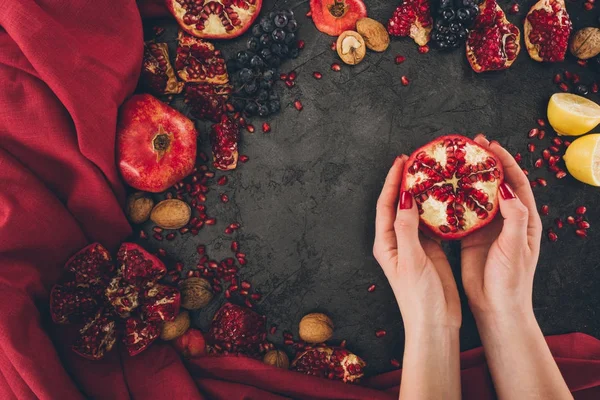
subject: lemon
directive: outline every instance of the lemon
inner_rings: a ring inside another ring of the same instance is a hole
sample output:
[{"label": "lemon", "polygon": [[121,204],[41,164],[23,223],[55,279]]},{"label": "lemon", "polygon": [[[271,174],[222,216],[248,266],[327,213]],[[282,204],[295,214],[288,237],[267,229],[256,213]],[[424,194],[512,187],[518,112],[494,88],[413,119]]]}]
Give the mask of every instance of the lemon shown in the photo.
[{"label": "lemon", "polygon": [[548,104],[547,113],[548,119],[551,125],[559,135],[579,136],[590,131],[600,123],[600,106],[594,102],[586,98],[576,95],[568,93],[557,93],[552,95]]},{"label": "lemon", "polygon": [[563,158],[570,174],[580,181],[595,186],[600,186],[600,134],[590,134],[576,139],[569,145]]}]

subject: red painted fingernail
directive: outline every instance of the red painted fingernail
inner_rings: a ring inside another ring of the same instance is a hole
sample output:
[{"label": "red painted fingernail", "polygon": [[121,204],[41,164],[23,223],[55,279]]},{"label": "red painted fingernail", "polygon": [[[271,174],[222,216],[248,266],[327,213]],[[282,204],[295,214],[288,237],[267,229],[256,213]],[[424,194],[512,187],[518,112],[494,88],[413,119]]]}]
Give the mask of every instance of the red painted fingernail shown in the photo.
[{"label": "red painted fingernail", "polygon": [[400,195],[399,209],[402,210],[412,209],[412,202],[413,198],[409,191],[402,191]]},{"label": "red painted fingernail", "polygon": [[504,182],[499,186],[499,190],[502,197],[505,200],[515,199],[516,197],[515,193],[514,192],[510,186],[505,182]]}]

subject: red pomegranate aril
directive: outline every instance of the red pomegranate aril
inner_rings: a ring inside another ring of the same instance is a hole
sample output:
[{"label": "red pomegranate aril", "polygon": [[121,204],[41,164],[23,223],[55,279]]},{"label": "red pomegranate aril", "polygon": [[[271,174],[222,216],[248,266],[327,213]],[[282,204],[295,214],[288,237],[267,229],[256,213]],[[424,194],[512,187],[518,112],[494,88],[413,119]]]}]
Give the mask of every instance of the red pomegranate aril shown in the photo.
[{"label": "red pomegranate aril", "polygon": [[312,12],[310,9],[305,15],[307,18],[311,18],[312,16]]},{"label": "red pomegranate aril", "polygon": [[235,241],[233,241],[231,245],[231,250],[235,252],[238,252],[240,247],[239,244],[239,242]]},{"label": "red pomegranate aril", "polygon": [[598,83],[594,82],[591,87],[592,94],[593,93],[598,93],[599,91],[599,87]]},{"label": "red pomegranate aril", "polygon": [[313,77],[318,80],[322,78],[322,74],[320,72],[316,71],[313,72]]},{"label": "red pomegranate aril", "polygon": [[564,225],[562,220],[560,218],[556,218],[555,221],[554,221],[557,227],[557,228],[562,229]]},{"label": "red pomegranate aril", "polygon": [[556,74],[553,79],[553,82],[556,84],[558,84],[562,82],[562,78],[560,74]]},{"label": "red pomegranate aril", "polygon": [[291,71],[288,75],[288,80],[293,81],[296,79],[297,75],[298,74],[294,71]]},{"label": "red pomegranate aril", "polygon": [[400,55],[396,55],[394,60],[396,64],[399,64],[403,63],[406,59],[404,56]]},{"label": "red pomegranate aril", "polygon": [[527,147],[529,152],[532,153],[534,152],[536,148],[535,144],[531,143],[528,143]]},{"label": "red pomegranate aril", "polygon": [[264,133],[268,133],[271,132],[271,127],[269,123],[265,122],[263,122],[262,126],[262,130]]},{"label": "red pomegranate aril", "polygon": [[381,338],[385,336],[388,333],[385,330],[381,329],[382,330],[378,330],[375,332],[375,336],[378,338]]},{"label": "red pomegranate aril", "polygon": [[568,92],[569,88],[567,84],[563,82],[559,84],[559,86],[560,90],[564,92]]},{"label": "red pomegranate aril", "polygon": [[592,3],[586,2],[585,4],[584,2],[583,8],[587,11],[589,11],[593,9],[594,5]]},{"label": "red pomegranate aril", "polygon": [[238,258],[237,260],[240,265],[245,265],[247,264],[247,260],[244,258]]},{"label": "red pomegranate aril", "polygon": [[391,359],[390,362],[391,365],[396,368],[400,368],[400,362],[396,359]]},{"label": "red pomegranate aril", "polygon": [[522,168],[522,172],[526,175],[524,176],[528,176],[529,174],[528,170],[524,168]]},{"label": "red pomegranate aril", "polygon": [[170,233],[166,235],[166,240],[170,241],[174,240],[176,235],[174,234],[176,233]]},{"label": "red pomegranate aril", "polygon": [[228,180],[227,176],[222,176],[217,180],[217,184],[220,186],[224,186],[223,185],[227,184]]},{"label": "red pomegranate aril", "polygon": [[204,221],[206,225],[215,225],[216,223],[216,218],[208,218],[210,219],[206,219],[206,221]]},{"label": "red pomegranate aril", "polygon": [[410,82],[408,78],[406,76],[402,76],[401,79],[401,84],[404,86],[408,86]]},{"label": "red pomegranate aril", "polygon": [[577,229],[575,232],[576,235],[581,238],[587,238],[587,234],[586,230],[582,229]]},{"label": "red pomegranate aril", "polygon": [[543,178],[537,178],[536,181],[539,185],[543,187],[547,186],[547,181]]},{"label": "red pomegranate aril", "polygon": [[246,126],[246,130],[250,133],[254,133],[255,131],[255,127],[251,124],[247,124]]},{"label": "red pomegranate aril", "polygon": [[140,230],[139,234],[139,238],[142,239],[146,240],[148,239],[148,235],[147,234],[144,230]]},{"label": "red pomegranate aril", "polygon": [[295,86],[295,82],[290,80],[286,80],[285,83],[286,86],[291,89],[291,88]]},{"label": "red pomegranate aril", "polygon": [[272,336],[273,335],[277,332],[277,325],[271,325],[269,332]]},{"label": "red pomegranate aril", "polygon": [[566,177],[567,175],[566,171],[560,170],[556,172],[555,177],[558,179],[562,179]]},{"label": "red pomegranate aril", "polygon": [[556,154],[560,152],[560,149],[556,146],[550,146],[548,149],[550,152]]},{"label": "red pomegranate aril", "polygon": [[225,203],[229,202],[229,198],[227,194],[224,193],[220,195],[220,198],[221,202]]},{"label": "red pomegranate aril", "polygon": [[298,111],[302,111],[303,110],[303,106],[301,102],[299,101],[301,100],[297,100],[293,102],[294,106]]},{"label": "red pomegranate aril", "polygon": [[430,49],[429,46],[425,45],[418,47],[418,51],[420,54],[424,54],[428,53]]},{"label": "red pomegranate aril", "polygon": [[575,211],[577,215],[584,215],[586,213],[587,209],[585,206],[578,206]]},{"label": "red pomegranate aril", "polygon": [[543,119],[539,118],[541,119],[537,119],[537,124],[541,127],[545,127],[546,123]]},{"label": "red pomegranate aril", "polygon": [[544,130],[540,130],[538,134],[538,139],[540,140],[544,139],[546,132]]},{"label": "red pomegranate aril", "polygon": [[585,221],[579,221],[577,225],[579,229],[589,229],[590,227],[590,226],[589,222]]},{"label": "red pomegranate aril", "polygon": [[528,136],[530,138],[537,137],[539,133],[539,129],[538,128],[534,128],[529,131]]},{"label": "red pomegranate aril", "polygon": [[249,308],[253,308],[253,305],[249,298],[246,298],[245,301],[245,305]]},{"label": "red pomegranate aril", "polygon": [[233,230],[231,228],[227,227],[224,231],[224,233],[229,235],[233,233]]},{"label": "red pomegranate aril", "polygon": [[517,163],[521,162],[522,158],[522,155],[520,153],[516,153],[514,157],[514,158]]},{"label": "red pomegranate aril", "polygon": [[250,296],[251,299],[255,301],[260,301],[262,297],[263,296],[259,293],[252,293]]},{"label": "red pomegranate aril", "polygon": [[570,80],[569,81],[573,79],[573,75],[570,71],[566,70],[563,73],[564,76],[566,80]]},{"label": "red pomegranate aril", "polygon": [[305,41],[303,40],[299,40],[297,43],[297,45],[298,49],[302,50],[305,46]]},{"label": "red pomegranate aril", "polygon": [[185,234],[189,232],[189,228],[185,227],[181,228],[178,230],[180,234]]},{"label": "red pomegranate aril", "polygon": [[520,10],[519,7],[518,3],[514,3],[509,9],[509,13],[513,15],[514,15],[518,14]]},{"label": "red pomegranate aril", "polygon": [[577,61],[578,65],[580,65],[582,67],[586,67],[587,65],[587,60],[578,59]]},{"label": "red pomegranate aril", "polygon": [[571,144],[571,142],[570,141],[566,141],[566,139],[563,143],[563,144],[565,147],[569,147]]},{"label": "red pomegranate aril", "polygon": [[576,217],[575,218],[575,222],[578,223],[582,221],[583,221],[583,216],[579,215]]},{"label": "red pomegranate aril", "polygon": [[573,225],[577,222],[575,222],[575,218],[573,216],[569,216],[566,218],[566,222],[571,225]]},{"label": "red pomegranate aril", "polygon": [[331,42],[330,47],[330,48],[332,51],[336,51],[337,49],[337,41],[335,40]]},{"label": "red pomegranate aril", "polygon": [[230,299],[231,298],[231,294],[229,290],[230,289],[226,289],[224,293],[224,297],[227,299]]},{"label": "red pomegranate aril", "polygon": [[572,83],[576,84],[580,82],[580,78],[581,79],[579,74],[573,74]]},{"label": "red pomegranate aril", "polygon": [[295,342],[291,339],[285,339],[284,342],[285,345],[293,345],[294,343]]},{"label": "red pomegranate aril", "polygon": [[336,63],[332,63],[334,64],[331,64],[331,69],[336,72],[338,72],[342,69],[341,68],[340,64]]},{"label": "red pomegranate aril", "polygon": [[239,157],[239,161],[243,163],[247,163],[245,162],[249,161],[249,157],[246,155],[240,155]]},{"label": "red pomegranate aril", "polygon": [[157,233],[161,233],[163,232],[163,228],[156,226],[155,225],[152,229],[153,231]]},{"label": "red pomegranate aril", "polygon": [[535,161],[534,165],[536,168],[540,168],[543,164],[543,160],[540,158]]},{"label": "red pomegranate aril", "polygon": [[542,205],[540,209],[540,214],[543,216],[547,216],[549,213],[549,206],[547,205]]},{"label": "red pomegranate aril", "polygon": [[552,242],[556,242],[558,239],[558,235],[553,231],[549,231],[547,234],[548,239]]},{"label": "red pomegranate aril", "polygon": [[544,149],[542,152],[542,155],[543,159],[548,160],[549,160],[549,159],[551,155],[550,156],[550,151],[548,149]]},{"label": "red pomegranate aril", "polygon": [[250,283],[246,281],[242,281],[241,283],[241,287],[244,289],[249,289],[251,288],[251,284]]},{"label": "red pomegranate aril", "polygon": [[163,236],[162,235],[158,233],[154,233],[153,236],[154,239],[158,241],[162,241],[163,240]]},{"label": "red pomegranate aril", "polygon": [[376,285],[375,284],[371,284],[368,288],[368,290],[367,288],[368,292],[374,292],[376,288]]}]

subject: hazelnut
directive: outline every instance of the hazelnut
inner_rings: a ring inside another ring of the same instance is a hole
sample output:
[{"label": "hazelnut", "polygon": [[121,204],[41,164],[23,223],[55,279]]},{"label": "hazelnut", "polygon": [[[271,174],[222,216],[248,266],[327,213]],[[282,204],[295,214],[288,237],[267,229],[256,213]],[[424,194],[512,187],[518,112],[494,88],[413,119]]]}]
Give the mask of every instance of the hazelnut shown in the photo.
[{"label": "hazelnut", "polygon": [[265,355],[262,361],[266,364],[274,366],[278,368],[287,369],[289,368],[289,359],[286,353],[280,350],[269,350]]},{"label": "hazelnut", "polygon": [[300,322],[299,327],[299,335],[301,339],[308,343],[322,343],[332,338],[334,326],[332,320],[327,315],[320,313],[311,313],[304,316]]},{"label": "hazelnut", "polygon": [[135,224],[140,224],[148,220],[154,205],[153,199],[143,192],[137,192],[130,195],[127,200],[126,213],[127,216],[130,221]]},{"label": "hazelnut", "polygon": [[187,331],[190,326],[190,317],[188,311],[181,311],[173,321],[167,321],[163,324],[160,335],[161,339],[167,341],[175,339],[183,334]]},{"label": "hazelnut", "polygon": [[150,218],[155,224],[164,229],[178,229],[184,227],[189,222],[191,215],[191,209],[189,205],[183,201],[176,199],[170,199],[159,202],[152,210]]},{"label": "hazelnut", "polygon": [[356,26],[356,30],[363,38],[367,47],[371,50],[378,52],[383,52],[388,48],[390,41],[389,35],[385,27],[379,22],[373,19],[365,17],[358,20]]},{"label": "hazelnut", "polygon": [[364,58],[366,54],[366,46],[363,37],[358,33],[354,31],[345,31],[338,37],[336,45],[337,53],[344,63],[351,65],[355,65],[361,62]]},{"label": "hazelnut", "polygon": [[600,28],[589,27],[588,28],[584,28],[576,32],[573,36],[570,43],[570,50],[573,55],[578,58],[584,60],[594,57],[600,53]]},{"label": "hazelnut", "polygon": [[213,297],[213,294],[211,290],[211,284],[205,279],[196,277],[192,277],[186,279],[179,284],[180,294],[181,292],[181,307],[190,310],[195,310],[204,307],[209,304]]}]

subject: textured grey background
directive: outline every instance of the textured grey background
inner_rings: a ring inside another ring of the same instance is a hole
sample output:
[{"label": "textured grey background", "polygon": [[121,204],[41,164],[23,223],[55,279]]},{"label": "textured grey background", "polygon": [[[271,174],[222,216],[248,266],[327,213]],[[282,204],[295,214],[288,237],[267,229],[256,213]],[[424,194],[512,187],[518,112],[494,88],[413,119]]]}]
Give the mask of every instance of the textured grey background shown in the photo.
[{"label": "textured grey background", "polygon": [[[573,58],[562,64],[543,65],[530,60],[524,48],[515,64],[507,71],[476,75],[469,67],[462,49],[451,53],[430,52],[422,56],[410,38],[394,39],[386,53],[370,53],[358,67],[343,66],[341,72],[330,71],[330,64],[340,60],[329,48],[332,38],[318,32],[305,16],[309,2],[279,1],[277,7],[292,7],[300,24],[299,36],[307,43],[299,58],[285,63],[281,72],[298,71],[297,85],[291,91],[279,82],[283,111],[269,120],[273,132],[264,135],[261,130],[262,120],[255,119],[256,134],[243,133],[240,150],[251,159],[228,174],[230,184],[224,187],[213,186],[208,198],[208,214],[217,218],[217,226],[204,228],[197,237],[187,235],[161,244],[175,258],[185,261],[187,268],[197,264],[196,244],[205,243],[212,258],[231,256],[229,247],[232,237],[222,233],[227,224],[238,220],[243,228],[234,235],[250,261],[241,274],[265,295],[255,309],[268,316],[268,324],[277,323],[280,331],[270,339],[280,346],[284,329],[297,333],[297,323],[306,312],[323,311],[333,318],[336,328],[332,344],[347,338],[349,348],[367,360],[369,375],[391,369],[389,358],[401,359],[404,338],[400,313],[382,271],[372,256],[375,204],[387,171],[396,155],[412,151],[440,134],[458,132],[472,137],[481,131],[514,152],[523,153],[523,166],[533,171],[532,161],[540,156],[537,150],[533,158],[527,153],[528,133],[538,117],[544,117],[548,97],[558,89],[552,82],[553,75],[566,69],[579,73],[586,84],[599,77],[593,71],[578,66]],[[581,204],[588,206],[588,218],[592,226],[589,240],[577,239],[571,226],[558,232],[559,242],[550,244],[544,237],[534,290],[534,309],[545,335],[579,331],[600,337],[600,278],[597,222],[600,218],[598,190],[567,177],[559,182],[544,171],[536,171],[534,175],[548,178],[548,187],[534,189],[538,204],[550,204],[550,215],[542,220],[547,228],[557,216],[565,217]],[[474,323],[463,296],[464,323],[461,332],[461,349],[469,349],[481,344]],[[597,11],[584,12],[580,1],[567,3],[575,29],[596,24]],[[370,17],[386,22],[397,5],[395,1],[366,1]],[[193,318],[196,324],[204,330],[224,298],[220,296]],[[177,27],[171,19],[147,22],[146,26],[160,25],[168,29],[159,41],[168,41],[174,50]],[[245,46],[246,35],[234,41],[214,43],[229,57]],[[445,247],[459,283],[459,243],[450,243]],[[210,153],[208,139],[209,123],[198,122],[203,151]],[[521,14],[507,17],[521,27],[523,18],[533,1],[521,2]],[[231,201],[225,204],[218,202],[218,193],[227,192]],[[299,113],[291,103],[300,98],[305,108]],[[382,339],[375,338],[374,331],[381,328],[389,333]],[[407,57],[402,66],[394,63],[396,53]],[[272,9],[276,2],[266,0],[262,12]],[[404,88],[399,80],[405,74],[412,82]],[[312,76],[313,70],[323,72],[323,79],[316,81]],[[185,112],[181,99],[176,99],[173,105]],[[372,282],[378,286],[374,294],[366,291]],[[506,11],[509,1],[499,2]],[[158,244],[150,239],[150,248]]]}]

